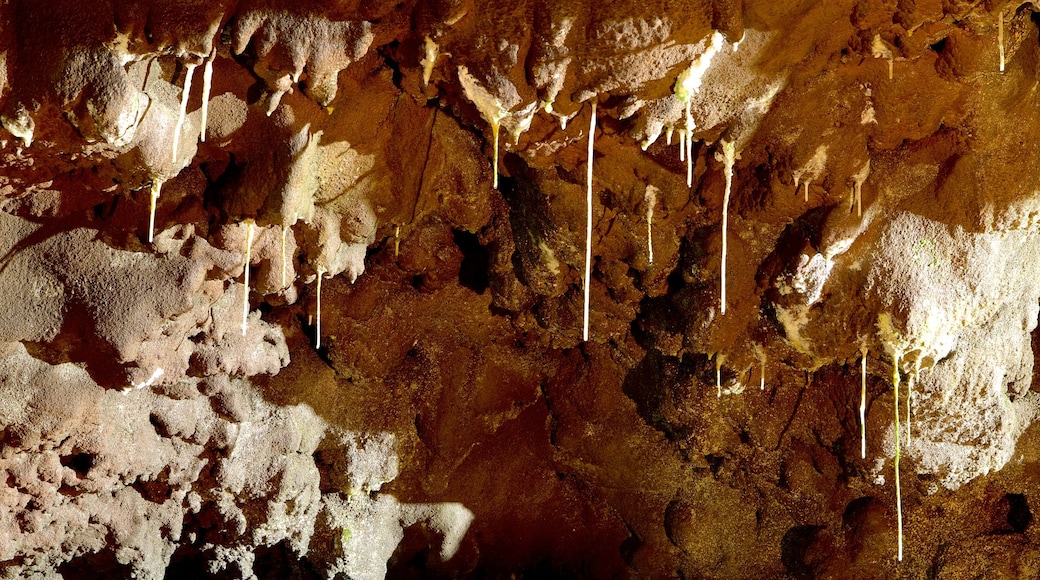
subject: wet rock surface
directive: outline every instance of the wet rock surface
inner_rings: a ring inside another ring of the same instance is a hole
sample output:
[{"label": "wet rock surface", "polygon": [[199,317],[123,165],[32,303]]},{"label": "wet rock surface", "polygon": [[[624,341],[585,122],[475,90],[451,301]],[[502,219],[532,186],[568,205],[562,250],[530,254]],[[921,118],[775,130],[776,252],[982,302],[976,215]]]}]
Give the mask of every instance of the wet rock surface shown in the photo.
[{"label": "wet rock surface", "polygon": [[[1030,2],[584,2],[452,0],[336,3],[11,0],[0,5],[0,482],[0,578],[636,577],[733,578],[1026,578],[1040,575],[1040,550],[1032,512],[1040,493],[1035,360],[1040,257],[1038,5]],[[589,340],[584,340],[587,170],[592,163]],[[897,561],[898,516],[903,516],[903,560]],[[861,404],[867,451],[861,456]]]}]

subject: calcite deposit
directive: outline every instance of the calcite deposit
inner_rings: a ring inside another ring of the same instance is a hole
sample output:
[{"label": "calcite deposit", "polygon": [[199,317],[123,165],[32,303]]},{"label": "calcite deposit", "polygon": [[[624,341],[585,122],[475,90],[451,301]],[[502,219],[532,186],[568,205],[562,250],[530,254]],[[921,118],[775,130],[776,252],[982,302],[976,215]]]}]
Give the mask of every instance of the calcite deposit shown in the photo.
[{"label": "calcite deposit", "polygon": [[1040,3],[987,1],[556,0],[218,0],[6,0],[0,11],[0,578],[421,578],[1030,578],[1040,576],[1040,535],[1030,510],[1040,496],[1040,387],[1035,387],[1040,253]]}]

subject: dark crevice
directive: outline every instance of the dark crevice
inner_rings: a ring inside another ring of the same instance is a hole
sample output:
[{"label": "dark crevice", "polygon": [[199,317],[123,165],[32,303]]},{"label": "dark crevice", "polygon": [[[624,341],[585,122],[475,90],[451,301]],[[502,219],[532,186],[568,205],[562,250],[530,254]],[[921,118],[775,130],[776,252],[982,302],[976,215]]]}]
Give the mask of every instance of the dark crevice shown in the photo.
[{"label": "dark crevice", "polygon": [[460,285],[482,295],[490,285],[489,271],[490,267],[490,253],[487,247],[480,244],[478,236],[469,232],[458,230],[453,230],[454,242],[463,255],[458,277]]},{"label": "dark crevice", "polygon": [[1024,494],[1007,493],[1004,498],[1008,505],[1007,522],[1013,531],[1017,533],[1024,533],[1031,523],[1032,519],[1032,514]]},{"label": "dark crevice", "polygon": [[812,557],[812,548],[823,527],[814,525],[801,525],[789,529],[784,535],[781,541],[781,561],[790,574],[795,578],[802,579],[812,579],[815,575],[815,564]]},{"label": "dark crevice", "polygon": [[71,468],[80,478],[86,477],[93,467],[95,463],[95,456],[92,454],[81,452],[71,454],[60,458],[61,465]]}]

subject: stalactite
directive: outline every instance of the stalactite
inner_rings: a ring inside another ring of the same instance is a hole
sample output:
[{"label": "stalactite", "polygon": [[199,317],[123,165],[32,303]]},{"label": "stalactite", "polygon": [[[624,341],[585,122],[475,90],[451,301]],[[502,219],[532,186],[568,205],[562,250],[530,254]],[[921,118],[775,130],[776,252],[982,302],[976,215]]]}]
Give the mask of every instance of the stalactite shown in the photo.
[{"label": "stalactite", "polygon": [[913,388],[919,374],[920,368],[920,354],[915,359],[913,370],[909,374],[907,384],[907,396],[906,405],[907,409],[906,418],[906,445],[907,449],[911,449],[911,411],[912,407],[911,402]]},{"label": "stalactite", "polygon": [[163,180],[156,178],[154,178],[150,190],[149,228],[148,240],[149,244],[153,242],[155,217],[157,200],[161,193],[161,189],[163,184]]},{"label": "stalactite", "polygon": [[853,202],[858,217],[862,217],[862,186],[869,176],[871,167],[869,158],[860,168],[856,174],[852,177],[853,181]]},{"label": "stalactite", "polygon": [[280,258],[281,266],[281,288],[284,290],[287,286],[287,272],[286,241],[288,229],[284,224],[281,228],[281,249]]},{"label": "stalactite", "polygon": [[693,165],[692,152],[693,133],[695,128],[690,110],[691,106],[689,100],[686,104],[686,132],[687,136],[685,144],[686,148],[687,180],[687,186],[692,188]]},{"label": "stalactite", "polygon": [[766,376],[766,366],[768,358],[768,355],[764,346],[756,343],[752,346],[755,358],[760,362],[760,390],[764,392]]},{"label": "stalactite", "polygon": [[895,438],[895,449],[894,466],[896,493],[897,511],[897,525],[898,561],[902,561],[903,553],[903,522],[901,504],[901,491],[899,465],[900,463],[900,434],[899,411],[898,401],[899,397],[900,375],[900,353],[896,350],[893,355],[893,373],[894,415],[895,426],[894,430]]},{"label": "stalactite", "polygon": [[244,261],[244,282],[242,302],[242,319],[241,326],[242,336],[246,335],[248,323],[249,305],[250,269],[251,256],[251,252],[254,230],[254,221],[248,218],[245,223],[247,227],[246,244],[246,249]]},{"label": "stalactite", "polygon": [[866,347],[861,347],[861,397],[859,409],[861,433],[861,458],[866,459],[866,369],[868,350]]},{"label": "stalactite", "polygon": [[717,394],[717,398],[721,399],[722,392],[721,383],[721,368],[724,361],[724,355],[717,353],[715,357],[716,377]]},{"label": "stalactite", "polygon": [[499,176],[498,168],[499,160],[499,145],[500,121],[493,121],[491,124],[492,129],[493,147],[493,188],[497,189]]},{"label": "stalactite", "polygon": [[321,349],[321,300],[322,280],[325,275],[325,270],[322,268],[317,268],[317,275],[316,307],[315,318],[315,349]]},{"label": "stalactite", "polygon": [[1005,70],[1005,58],[1004,35],[1004,10],[1001,8],[998,18],[998,33],[999,55],[1000,62],[999,69],[1002,74]]},{"label": "stalactite", "polygon": [[490,124],[492,129],[493,147],[493,187],[497,189],[498,185],[498,169],[499,135],[501,123],[509,114],[503,107],[499,99],[486,90],[468,71],[465,66],[459,66],[458,71],[458,78],[465,94],[470,101],[474,103],[483,118]]},{"label": "stalactite", "polygon": [[188,102],[194,71],[197,65],[193,64],[187,64],[184,85],[181,96],[180,108],[178,118],[174,130],[171,161],[175,164],[177,163],[180,135],[186,115]]},{"label": "stalactite", "polygon": [[725,141],[721,141],[723,153],[724,171],[726,182],[723,204],[722,217],[722,242],[720,306],[721,314],[726,314],[726,275],[728,239],[728,208],[731,192],[733,169],[736,155],[734,143]]},{"label": "stalactite", "polygon": [[399,257],[400,237],[400,225],[396,225],[395,228],[394,251],[394,255],[395,259]]},{"label": "stalactite", "polygon": [[646,206],[647,236],[647,243],[649,258],[649,264],[653,264],[654,259],[652,231],[654,207],[656,203],[657,195],[657,188],[651,185],[647,185],[645,192],[644,199]]},{"label": "stalactite", "polygon": [[641,142],[640,145],[642,151],[647,151],[648,148],[653,145],[660,136],[662,130],[659,126],[654,132],[649,134],[646,139]]},{"label": "stalactite", "polygon": [[425,56],[421,63],[423,66],[423,82],[424,86],[428,86],[439,54],[439,47],[429,36],[425,36]]},{"label": "stalactite", "polygon": [[592,109],[589,130],[587,172],[587,194],[586,247],[584,281],[583,333],[583,341],[588,341],[589,331],[590,276],[591,272],[592,250],[593,206],[593,192],[592,187],[593,171],[594,139],[596,126],[597,104],[594,100],[592,104]]},{"label": "stalactite", "polygon": [[[693,167],[692,154],[692,142],[695,125],[691,112],[691,102],[693,94],[698,93],[704,76],[709,68],[714,57],[720,50],[724,41],[723,35],[719,31],[714,31],[704,52],[692,61],[688,69],[682,72],[677,78],[673,89],[675,95],[685,104],[685,142],[680,145],[685,151],[687,166],[687,186],[692,188],[692,171]],[[683,155],[682,149],[679,155]]]},{"label": "stalactite", "polygon": [[214,47],[210,55],[205,62],[203,74],[203,87],[201,109],[201,127],[199,139],[200,142],[205,142],[208,122],[208,104],[210,96],[212,84],[213,64],[216,54],[216,47]]},{"label": "stalactite", "polygon": [[880,35],[875,35],[875,36],[872,42],[872,55],[876,58],[883,58],[887,60],[888,64],[888,77],[890,81],[894,78],[894,54],[892,49],[885,41],[881,39]]}]

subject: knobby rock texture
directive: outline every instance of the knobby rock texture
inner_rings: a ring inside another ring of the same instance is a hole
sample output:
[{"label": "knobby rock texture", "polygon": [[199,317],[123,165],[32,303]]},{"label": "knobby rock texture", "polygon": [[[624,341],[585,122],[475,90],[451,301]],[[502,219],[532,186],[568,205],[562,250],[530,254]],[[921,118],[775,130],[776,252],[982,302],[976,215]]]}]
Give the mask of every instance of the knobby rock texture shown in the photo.
[{"label": "knobby rock texture", "polygon": [[[0,578],[69,578],[1031,578],[1040,575],[1040,537],[1031,512],[1040,497],[1040,393],[1033,386],[1040,276],[1040,4],[1032,2],[914,0],[394,0],[5,0],[0,9]],[[590,338],[582,340],[586,258],[586,174],[592,164]],[[864,383],[866,455],[861,457],[861,379]],[[904,558],[896,558],[901,514]]]}]

